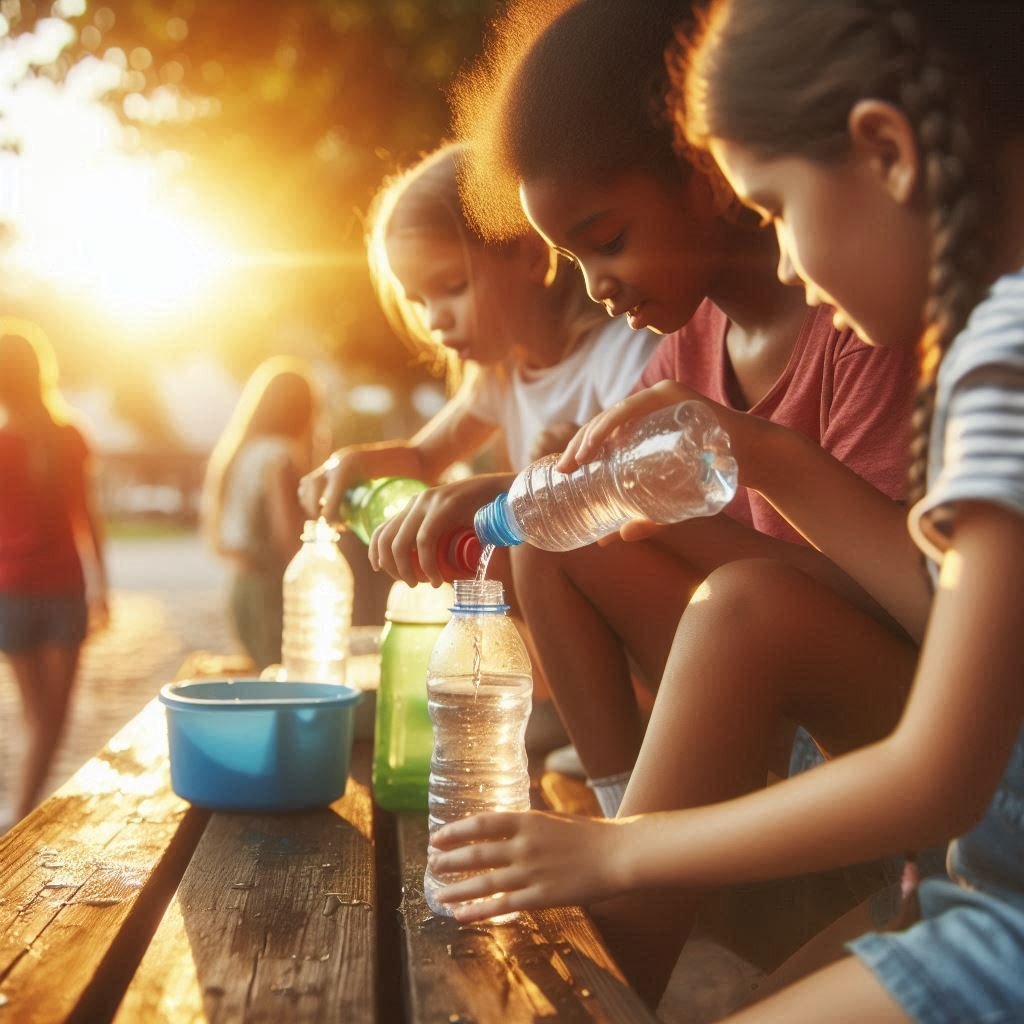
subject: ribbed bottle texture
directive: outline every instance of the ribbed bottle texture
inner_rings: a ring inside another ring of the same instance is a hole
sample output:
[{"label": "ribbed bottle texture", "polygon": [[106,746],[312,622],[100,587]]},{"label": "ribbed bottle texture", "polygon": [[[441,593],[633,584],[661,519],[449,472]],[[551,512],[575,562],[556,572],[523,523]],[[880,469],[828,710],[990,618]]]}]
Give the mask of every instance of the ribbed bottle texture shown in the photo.
[{"label": "ribbed bottle texture", "polygon": [[[532,702],[532,678],[529,657],[515,626],[507,614],[501,582],[456,580],[452,616],[439,637],[430,660],[427,679],[428,709],[433,726],[434,746],[430,769],[428,802],[430,834],[449,822],[477,813],[494,810],[517,811],[530,809],[529,782],[524,736]],[[434,898],[438,887],[465,875],[436,877],[428,869],[423,884],[427,903],[435,913],[447,915],[451,912]]]},{"label": "ribbed bottle texture", "polygon": [[480,543],[507,546],[525,542],[546,550],[559,551],[581,547],[614,532],[631,519],[645,518],[663,524],[717,513],[734,497],[737,484],[737,467],[731,453],[729,439],[706,404],[689,400],[653,413],[629,426],[614,446],[607,447],[600,458],[565,475],[554,468],[561,456],[549,455],[523,469],[508,491],[477,512],[474,525]]},{"label": "ribbed bottle texture", "polygon": [[283,623],[282,662],[288,680],[345,683],[353,600],[353,573],[337,545],[338,532],[322,519],[306,522],[302,537],[303,545],[285,570],[283,586],[284,619]]}]

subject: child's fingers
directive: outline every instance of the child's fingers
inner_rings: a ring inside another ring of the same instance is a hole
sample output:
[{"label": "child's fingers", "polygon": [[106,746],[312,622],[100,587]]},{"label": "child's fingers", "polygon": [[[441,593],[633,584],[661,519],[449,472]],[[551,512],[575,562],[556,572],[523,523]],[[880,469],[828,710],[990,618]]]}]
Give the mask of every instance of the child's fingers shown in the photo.
[{"label": "child's fingers", "polygon": [[498,840],[494,841],[478,842],[461,846],[451,850],[431,852],[428,856],[428,865],[435,874],[451,874],[463,871],[490,869],[508,865],[511,861],[510,851],[507,842]]},{"label": "child's fingers", "polygon": [[622,540],[633,542],[644,540],[654,535],[664,528],[663,526],[648,519],[636,519],[625,523],[620,529],[618,535]]},{"label": "child's fingers", "polygon": [[452,908],[453,915],[460,924],[467,924],[480,921],[484,921],[527,908],[519,904],[519,893],[501,892],[488,899],[457,905]]},{"label": "child's fingers", "polygon": [[321,501],[324,485],[324,476],[321,470],[317,469],[307,474],[300,479],[298,487],[298,497],[304,511],[308,516],[315,518],[320,515]]},{"label": "child's fingers", "polygon": [[529,884],[529,880],[519,868],[502,868],[488,871],[442,886],[436,893],[437,901],[449,904],[457,904],[491,897],[497,894],[517,891]]},{"label": "child's fingers", "polygon": [[515,832],[524,816],[521,812],[489,812],[462,819],[444,826],[433,834],[430,840],[430,845],[438,849],[451,849],[466,843],[484,839],[492,840],[510,838]]}]

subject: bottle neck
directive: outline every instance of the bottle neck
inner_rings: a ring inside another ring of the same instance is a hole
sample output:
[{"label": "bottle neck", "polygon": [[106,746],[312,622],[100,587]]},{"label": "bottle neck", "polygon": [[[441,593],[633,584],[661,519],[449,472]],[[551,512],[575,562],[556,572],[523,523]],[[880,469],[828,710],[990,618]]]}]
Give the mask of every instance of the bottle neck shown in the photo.
[{"label": "bottle neck", "polygon": [[316,520],[307,520],[304,524],[301,539],[304,544],[335,543],[340,539],[340,533],[327,522],[325,518],[322,517]]},{"label": "bottle neck", "polygon": [[509,607],[504,601],[503,584],[497,580],[456,580],[454,584],[455,596],[455,603],[452,609],[453,614],[466,613],[478,614],[505,613]]},{"label": "bottle neck", "polygon": [[478,510],[474,518],[474,530],[482,545],[493,545],[497,547],[507,547],[521,544],[524,539],[512,517],[508,500],[508,492],[503,492],[492,501]]}]

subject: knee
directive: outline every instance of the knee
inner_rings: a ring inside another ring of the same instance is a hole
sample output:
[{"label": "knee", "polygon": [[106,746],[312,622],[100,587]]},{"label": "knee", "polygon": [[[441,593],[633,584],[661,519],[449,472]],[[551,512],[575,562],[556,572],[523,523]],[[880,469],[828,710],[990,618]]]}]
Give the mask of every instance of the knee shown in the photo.
[{"label": "knee", "polygon": [[786,594],[800,585],[804,575],[797,569],[772,559],[747,559],[726,563],[709,574],[697,588],[680,625],[680,630],[696,625],[703,631],[711,630],[717,635],[742,637],[745,644],[757,638],[777,635],[779,618],[790,605]]}]

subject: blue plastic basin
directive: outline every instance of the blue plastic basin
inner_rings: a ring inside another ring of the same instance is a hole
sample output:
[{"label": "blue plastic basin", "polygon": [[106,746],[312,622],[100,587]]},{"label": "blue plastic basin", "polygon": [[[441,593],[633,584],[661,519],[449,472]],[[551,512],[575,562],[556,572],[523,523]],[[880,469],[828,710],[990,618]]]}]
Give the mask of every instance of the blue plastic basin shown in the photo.
[{"label": "blue plastic basin", "polygon": [[163,686],[158,697],[166,709],[172,787],[177,794],[192,803],[215,810],[286,811],[326,806],[344,794],[349,770],[355,707],[362,695],[356,690],[339,684],[233,679],[176,682]]}]

